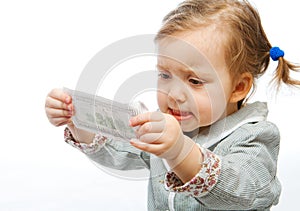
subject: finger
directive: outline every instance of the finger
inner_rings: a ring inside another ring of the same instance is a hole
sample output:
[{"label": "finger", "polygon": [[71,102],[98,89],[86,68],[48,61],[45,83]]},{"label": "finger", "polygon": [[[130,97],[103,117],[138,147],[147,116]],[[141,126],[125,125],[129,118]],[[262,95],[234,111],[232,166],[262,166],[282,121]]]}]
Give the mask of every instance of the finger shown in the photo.
[{"label": "finger", "polygon": [[162,135],[162,133],[147,133],[145,134],[144,134],[139,137],[138,138],[140,142],[151,144],[156,144],[160,143],[157,141],[160,140],[160,139]]},{"label": "finger", "polygon": [[158,133],[163,131],[165,126],[165,124],[161,121],[159,122],[147,122],[140,126],[136,131],[136,136],[139,137],[144,134],[149,133]]},{"label": "finger", "polygon": [[158,156],[163,153],[163,150],[162,150],[160,145],[156,144],[151,144],[143,142],[140,141],[136,139],[132,139],[131,141],[130,139],[130,144],[135,147],[138,148],[138,149]]},{"label": "finger", "polygon": [[48,95],[48,96],[63,102],[67,104],[71,103],[72,101],[72,97],[66,93],[61,89],[56,88],[56,89],[51,90],[49,94]]},{"label": "finger", "polygon": [[160,121],[164,119],[164,115],[160,112],[146,112],[133,117],[130,120],[130,125],[134,127],[135,126],[141,125],[147,122],[152,121]]},{"label": "finger", "polygon": [[58,109],[47,107],[45,108],[46,112],[46,113],[48,117],[48,118],[52,118],[65,117],[69,117],[69,118],[73,115],[73,111],[66,110],[62,109]]},{"label": "finger", "polygon": [[55,118],[51,119],[50,123],[51,122],[54,126],[61,126],[66,124],[70,122],[71,120],[70,118],[60,117],[59,118]]},{"label": "finger", "polygon": [[45,107],[54,108],[58,109],[71,110],[73,109],[73,105],[71,104],[67,104],[61,101],[56,99],[49,96],[47,96],[46,100]]}]

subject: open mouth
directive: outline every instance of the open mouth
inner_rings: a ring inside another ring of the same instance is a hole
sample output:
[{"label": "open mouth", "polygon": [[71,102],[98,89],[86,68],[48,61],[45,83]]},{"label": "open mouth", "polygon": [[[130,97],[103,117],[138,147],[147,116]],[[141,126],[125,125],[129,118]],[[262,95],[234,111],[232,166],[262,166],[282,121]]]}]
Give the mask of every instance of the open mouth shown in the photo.
[{"label": "open mouth", "polygon": [[173,109],[169,109],[170,114],[175,117],[178,121],[182,121],[190,119],[193,115],[191,112],[177,110]]}]

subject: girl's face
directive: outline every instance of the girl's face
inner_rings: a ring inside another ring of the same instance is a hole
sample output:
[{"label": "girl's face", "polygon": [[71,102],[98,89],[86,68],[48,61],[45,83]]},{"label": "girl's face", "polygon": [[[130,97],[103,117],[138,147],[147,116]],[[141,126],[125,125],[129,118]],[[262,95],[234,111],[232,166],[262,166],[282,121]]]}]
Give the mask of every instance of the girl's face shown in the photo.
[{"label": "girl's face", "polygon": [[230,98],[233,91],[233,82],[226,65],[224,58],[224,51],[222,46],[222,42],[218,39],[217,34],[211,30],[204,29],[177,35],[171,38],[165,38],[158,42],[158,53],[159,53],[157,66],[158,72],[158,90],[157,94],[158,104],[161,111],[174,116],[179,122],[183,131],[188,132],[194,131],[200,127],[205,127],[230,114],[237,110],[236,103],[231,103]]}]

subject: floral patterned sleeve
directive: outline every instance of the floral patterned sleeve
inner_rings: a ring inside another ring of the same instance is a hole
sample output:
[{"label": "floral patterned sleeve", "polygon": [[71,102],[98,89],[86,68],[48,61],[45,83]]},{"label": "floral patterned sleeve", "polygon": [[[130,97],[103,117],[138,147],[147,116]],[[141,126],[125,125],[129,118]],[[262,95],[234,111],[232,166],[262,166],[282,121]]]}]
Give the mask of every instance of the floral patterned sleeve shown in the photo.
[{"label": "floral patterned sleeve", "polygon": [[66,127],[64,131],[64,138],[65,142],[71,145],[76,148],[82,152],[86,154],[92,154],[98,151],[104,146],[107,139],[106,137],[101,135],[102,134],[96,134],[94,138],[92,143],[88,144],[77,142],[72,135],[71,131]]},{"label": "floral patterned sleeve", "polygon": [[165,186],[166,190],[173,192],[181,193],[195,197],[201,197],[205,195],[211,191],[217,182],[220,174],[221,162],[220,158],[216,155],[210,151],[201,147],[200,147],[203,154],[204,158],[201,170],[199,171],[197,175],[185,184],[181,181],[175,173],[171,171],[166,174],[165,179]]}]

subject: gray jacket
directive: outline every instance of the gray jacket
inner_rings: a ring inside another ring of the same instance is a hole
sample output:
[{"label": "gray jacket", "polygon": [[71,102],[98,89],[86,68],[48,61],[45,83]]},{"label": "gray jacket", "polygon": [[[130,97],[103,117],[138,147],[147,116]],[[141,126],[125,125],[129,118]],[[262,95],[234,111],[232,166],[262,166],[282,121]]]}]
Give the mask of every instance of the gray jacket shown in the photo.
[{"label": "gray jacket", "polygon": [[139,151],[126,142],[107,140],[104,146],[98,151],[87,156],[99,165],[121,170],[132,170],[130,175],[139,174],[133,170],[140,169],[149,169],[150,173],[148,191],[148,210],[154,211],[167,210],[205,211],[214,210],[270,210],[271,205],[277,205],[281,190],[281,186],[276,176],[280,137],[277,127],[272,123],[266,121],[268,111],[266,103],[256,102],[251,104],[248,104],[233,114],[215,123],[209,128],[201,132],[198,136],[192,139],[201,146],[210,150],[220,158],[222,162],[220,175],[213,189],[206,194],[199,197],[195,197],[179,192],[175,193],[167,190],[163,184],[164,178],[168,170],[163,160],[147,153]]}]

